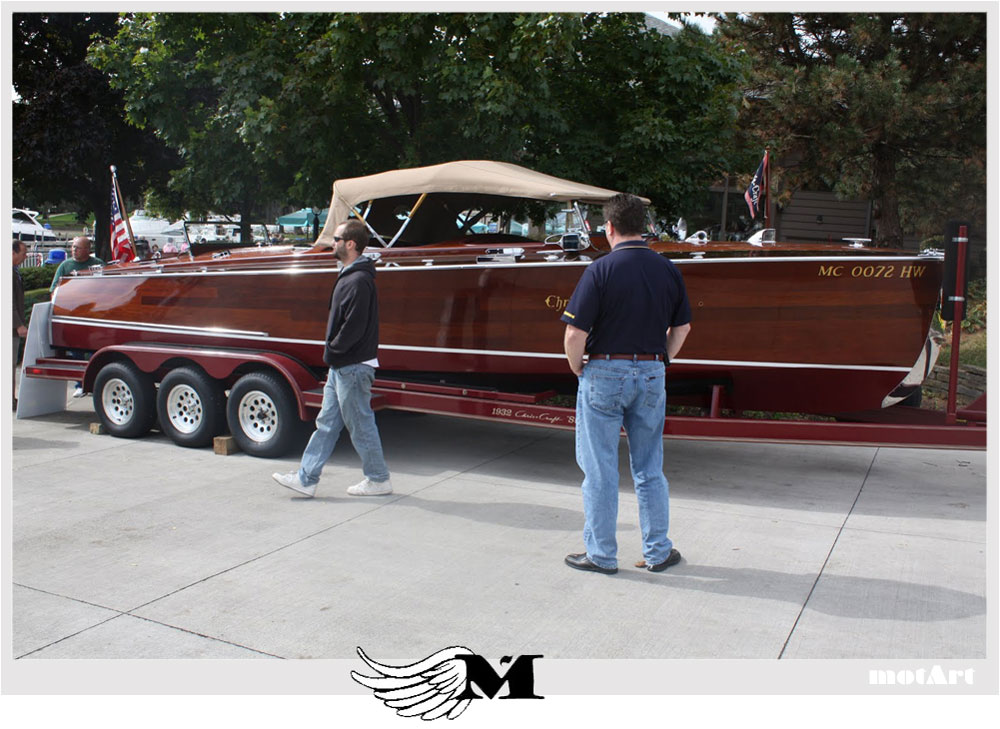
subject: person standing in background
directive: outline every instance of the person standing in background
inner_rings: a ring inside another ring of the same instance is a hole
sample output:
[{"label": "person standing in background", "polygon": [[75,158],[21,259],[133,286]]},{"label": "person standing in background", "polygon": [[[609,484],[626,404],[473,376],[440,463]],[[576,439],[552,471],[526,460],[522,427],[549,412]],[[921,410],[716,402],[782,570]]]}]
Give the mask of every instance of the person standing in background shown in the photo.
[{"label": "person standing in background", "polygon": [[27,246],[24,242],[14,239],[13,244],[13,337],[12,360],[13,379],[12,390],[13,410],[17,408],[16,386],[18,357],[21,339],[27,336],[27,328],[24,307],[24,292],[23,281],[17,268],[25,261],[27,254]]}]

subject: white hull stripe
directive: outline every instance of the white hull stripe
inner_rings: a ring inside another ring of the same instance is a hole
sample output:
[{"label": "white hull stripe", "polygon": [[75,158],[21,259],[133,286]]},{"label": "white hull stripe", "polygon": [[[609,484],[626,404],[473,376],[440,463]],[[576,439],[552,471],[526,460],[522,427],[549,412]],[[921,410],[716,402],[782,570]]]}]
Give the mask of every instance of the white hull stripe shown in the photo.
[{"label": "white hull stripe", "polygon": [[[323,340],[271,337],[265,332],[135,323],[60,316],[52,317],[52,324],[60,323],[64,325],[121,329],[149,332],[182,333],[194,336],[235,338],[296,344],[323,346]],[[860,371],[909,372],[911,368],[890,366],[853,365],[725,360],[708,360],[679,358],[672,361],[677,364],[725,367],[844,370]],[[381,344],[379,349],[433,353],[509,357],[521,357],[537,359],[565,359],[565,354],[558,353],[452,348]]]},{"label": "white hull stripe", "polygon": [[[82,317],[53,316],[51,322],[71,325],[118,329],[124,329],[170,333],[184,333],[199,336],[234,336],[254,338],[271,339],[266,331],[258,331],[176,325],[132,322],[126,321],[97,319]],[[288,341],[301,341],[299,340],[284,340]],[[313,340],[300,340],[308,342]]]}]

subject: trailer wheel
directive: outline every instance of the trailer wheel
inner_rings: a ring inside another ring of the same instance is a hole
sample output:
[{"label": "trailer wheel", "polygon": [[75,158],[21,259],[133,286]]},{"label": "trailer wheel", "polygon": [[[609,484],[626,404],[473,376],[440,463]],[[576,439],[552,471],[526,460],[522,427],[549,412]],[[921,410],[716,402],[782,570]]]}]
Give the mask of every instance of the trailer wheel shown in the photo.
[{"label": "trailer wheel", "polygon": [[303,421],[299,420],[297,403],[291,389],[283,379],[269,372],[252,372],[241,377],[231,389],[227,405],[227,415],[230,431],[241,450],[251,455],[268,458],[279,457],[287,453],[303,430]]},{"label": "trailer wheel", "polygon": [[129,362],[112,362],[101,368],[96,377],[93,395],[94,408],[105,429],[113,436],[125,438],[140,437],[149,431],[156,419],[156,395],[152,378]]},{"label": "trailer wheel", "polygon": [[157,398],[157,410],[162,431],[179,445],[187,447],[202,447],[210,444],[213,438],[225,429],[225,396],[221,384],[198,369],[183,367],[170,371],[161,382]]}]

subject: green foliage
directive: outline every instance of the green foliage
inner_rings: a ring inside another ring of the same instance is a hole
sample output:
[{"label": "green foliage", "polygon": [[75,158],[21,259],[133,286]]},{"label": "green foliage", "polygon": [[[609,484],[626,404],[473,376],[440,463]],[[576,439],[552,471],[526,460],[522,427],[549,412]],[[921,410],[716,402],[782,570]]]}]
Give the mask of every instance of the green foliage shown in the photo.
[{"label": "green foliage", "polygon": [[110,164],[120,165],[119,178],[125,192],[136,194],[157,179],[171,163],[169,152],[152,134],[128,125],[123,118],[121,95],[111,89],[104,74],[86,63],[86,56],[93,37],[111,36],[117,28],[117,15],[106,13],[18,13],[13,14],[12,35],[13,85],[17,95],[12,106],[13,156],[13,184],[15,199],[40,210],[66,200],[81,219],[95,211],[98,251],[106,249],[109,235]]},{"label": "green foliage", "polygon": [[[986,369],[988,353],[987,340],[987,333],[985,329],[974,332],[969,332],[963,329],[960,341],[959,360],[959,365],[969,365]],[[946,342],[942,347],[937,362],[937,367],[950,367],[951,349],[950,334]]]},{"label": "green foliage", "polygon": [[123,93],[127,118],[136,127],[152,131],[179,155],[180,162],[166,185],[156,185],[155,208],[175,218],[188,211],[196,218],[210,211],[241,214],[245,224],[262,215],[264,201],[284,195],[266,161],[256,158],[243,136],[246,110],[260,98],[276,90],[284,64],[273,44],[279,15],[264,13],[140,13],[122,15],[115,37],[101,39],[90,48],[90,63],[108,75],[113,88]]},{"label": "green foliage", "polygon": [[47,292],[58,266],[54,264],[35,267],[22,267],[18,269],[20,275],[26,292],[38,289],[43,289]]},{"label": "green foliage", "polygon": [[647,30],[641,13],[300,13],[260,14],[151,13],[123,15],[116,37],[93,46],[90,58],[124,94],[129,121],[152,130],[179,153],[183,162],[167,186],[155,187],[154,205],[164,213],[211,208],[243,211],[270,197],[300,206],[327,205],[333,180],[402,167],[476,158],[504,160],[606,186],[642,192],[663,208],[674,209],[709,182],[731,157],[742,59],[726,55],[716,41],[691,28],[673,39]]},{"label": "green foliage", "polygon": [[672,39],[646,30],[642,14],[588,14],[581,19],[581,32],[572,33],[572,52],[555,59],[552,90],[553,103],[561,123],[538,129],[525,146],[527,156],[544,171],[649,196],[657,208],[667,214],[689,207],[709,184],[737,164],[735,136],[743,58],[726,53],[715,40],[690,27]]},{"label": "green foliage", "polygon": [[985,13],[891,14],[840,13],[822,14],[757,13],[726,16],[718,28],[734,50],[745,53],[753,68],[741,125],[760,146],[769,145],[778,159],[795,163],[776,168],[772,185],[784,187],[786,194],[801,187],[828,188],[845,197],[873,198],[878,240],[899,245],[904,230],[925,234],[939,229],[942,221],[959,215],[985,219],[986,70],[986,17]]},{"label": "green foliage", "polygon": [[[977,279],[969,282],[965,316],[961,322],[961,328],[963,332],[972,333],[985,332],[987,325],[987,288],[986,279]],[[937,331],[946,333],[950,337],[952,322],[942,320],[940,308],[934,313],[933,326]]]},{"label": "green foliage", "polygon": [[29,322],[33,308],[36,303],[46,302],[50,300],[51,296],[47,286],[44,288],[38,288],[25,291],[25,320],[26,324]]},{"label": "green foliage", "polygon": [[962,322],[962,330],[968,332],[976,332],[986,329],[987,319],[987,309],[986,300],[987,288],[985,279],[969,281],[967,302],[966,303],[967,309],[965,318]]}]

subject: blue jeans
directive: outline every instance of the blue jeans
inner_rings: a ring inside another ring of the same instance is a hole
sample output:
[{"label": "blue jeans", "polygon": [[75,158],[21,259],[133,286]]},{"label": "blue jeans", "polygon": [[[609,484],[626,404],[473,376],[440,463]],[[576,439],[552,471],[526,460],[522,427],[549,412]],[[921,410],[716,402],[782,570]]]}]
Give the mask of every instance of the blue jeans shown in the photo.
[{"label": "blue jeans", "polygon": [[607,568],[617,567],[617,549],[616,532],[619,492],[618,449],[623,424],[627,435],[631,470],[638,502],[644,558],[649,565],[665,561],[673,545],[667,535],[669,524],[669,484],[663,473],[663,433],[666,398],[664,364],[658,361],[596,360],[587,363],[579,380],[576,415],[576,459],[585,476],[582,486],[585,521],[583,537],[588,558],[596,565]]},{"label": "blue jeans", "polygon": [[374,367],[362,364],[353,364],[336,369],[330,368],[324,391],[323,402],[315,423],[315,429],[302,456],[299,472],[300,481],[307,486],[318,482],[324,466],[334,449],[342,429],[346,426],[355,449],[361,458],[364,475],[373,482],[385,482],[391,477],[385,463],[380,439],[371,405],[371,387],[374,380]]}]

